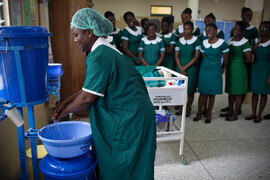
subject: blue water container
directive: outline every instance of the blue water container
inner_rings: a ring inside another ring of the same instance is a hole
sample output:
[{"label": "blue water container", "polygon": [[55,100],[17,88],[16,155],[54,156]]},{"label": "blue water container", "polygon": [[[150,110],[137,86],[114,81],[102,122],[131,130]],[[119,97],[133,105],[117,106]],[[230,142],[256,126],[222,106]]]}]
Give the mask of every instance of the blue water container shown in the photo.
[{"label": "blue water container", "polygon": [[48,86],[48,91],[54,91],[52,90],[59,91],[60,91],[61,81],[61,76],[63,75],[63,71],[61,67],[63,65],[59,63],[49,63],[48,66],[48,81],[47,88]]},{"label": "blue water container", "polygon": [[95,176],[94,172],[97,164],[96,156],[93,152],[89,150],[88,152],[80,156],[73,158],[57,158],[50,155],[49,154],[42,158],[39,165],[40,169],[44,176],[45,180],[57,180],[61,179],[66,180],[94,180]]},{"label": "blue water container", "polygon": [[8,100],[17,103],[17,107],[23,107],[29,105],[35,105],[48,101],[47,86],[48,53],[48,38],[52,33],[48,33],[47,29],[43,27],[33,26],[18,26],[14,27],[10,26],[8,27],[0,27],[0,100]]}]

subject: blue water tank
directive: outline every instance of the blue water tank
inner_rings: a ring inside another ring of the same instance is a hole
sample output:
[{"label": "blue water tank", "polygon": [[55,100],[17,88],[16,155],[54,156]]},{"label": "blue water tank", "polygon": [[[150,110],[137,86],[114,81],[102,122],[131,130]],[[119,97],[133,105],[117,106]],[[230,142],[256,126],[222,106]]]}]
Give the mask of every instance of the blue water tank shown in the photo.
[{"label": "blue water tank", "polygon": [[33,26],[10,26],[8,27],[0,27],[0,100],[8,100],[17,103],[17,107],[21,107],[33,104],[33,105],[42,103],[48,100],[47,85],[48,54],[48,38],[52,33],[48,33],[47,29],[43,27]]},{"label": "blue water tank", "polygon": [[44,176],[45,180],[61,180],[59,179],[68,180],[94,180],[95,178],[95,173],[94,173],[97,163],[96,157],[94,153],[93,152],[89,150],[88,152],[80,156],[72,158],[57,158],[50,155],[46,155],[45,157],[41,159],[39,166],[40,166],[40,169]]}]

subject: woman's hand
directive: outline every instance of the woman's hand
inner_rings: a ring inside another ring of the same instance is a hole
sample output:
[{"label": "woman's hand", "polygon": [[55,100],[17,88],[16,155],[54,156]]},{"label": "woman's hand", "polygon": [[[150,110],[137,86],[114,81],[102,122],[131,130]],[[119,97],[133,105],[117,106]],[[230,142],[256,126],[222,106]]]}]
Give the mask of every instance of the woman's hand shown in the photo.
[{"label": "woman's hand", "polygon": [[269,75],[266,82],[267,86],[270,86],[270,75]]},{"label": "woman's hand", "polygon": [[67,105],[67,103],[63,102],[59,104],[58,104],[53,113],[52,118],[53,121],[57,121],[61,118],[69,114],[67,112],[66,114],[64,110]]},{"label": "woman's hand", "polygon": [[65,110],[65,109],[68,105],[69,104],[74,101],[81,92],[81,89],[80,91],[64,100],[62,103],[58,104],[53,113],[52,118],[53,121],[56,121],[61,118],[67,115],[68,114]]}]

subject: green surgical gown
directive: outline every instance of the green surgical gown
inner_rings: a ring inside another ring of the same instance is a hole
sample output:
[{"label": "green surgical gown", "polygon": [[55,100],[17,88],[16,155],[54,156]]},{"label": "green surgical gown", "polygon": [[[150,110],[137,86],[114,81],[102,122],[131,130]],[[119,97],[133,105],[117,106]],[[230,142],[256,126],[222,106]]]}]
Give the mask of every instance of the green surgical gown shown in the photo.
[{"label": "green surgical gown", "polygon": [[83,90],[98,96],[95,102],[89,108],[89,114],[93,135],[93,139],[98,162],[98,178],[102,180],[149,180],[154,179],[154,163],[156,147],[156,125],[154,108],[150,100],[143,78],[127,58],[109,44],[104,38],[100,37],[92,47],[96,47],[89,53],[85,62],[86,70],[86,79],[84,83]]}]

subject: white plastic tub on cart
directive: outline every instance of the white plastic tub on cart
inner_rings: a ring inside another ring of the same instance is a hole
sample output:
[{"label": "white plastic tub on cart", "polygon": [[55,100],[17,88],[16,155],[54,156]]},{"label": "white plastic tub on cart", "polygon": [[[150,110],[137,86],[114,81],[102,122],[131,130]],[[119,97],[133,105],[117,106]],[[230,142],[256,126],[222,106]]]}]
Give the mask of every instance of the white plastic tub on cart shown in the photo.
[{"label": "white plastic tub on cart", "polygon": [[170,117],[169,124],[171,127],[169,131],[161,132],[157,132],[157,141],[159,142],[161,141],[178,140],[179,138],[180,142],[179,152],[180,160],[181,164],[185,165],[186,163],[186,159],[183,153],[184,138],[185,126],[186,104],[187,95],[188,77],[187,77],[167,68],[162,66],[157,66],[156,68],[157,70],[161,70],[172,74],[174,76],[170,77],[144,77],[144,80],[150,81],[165,80],[166,82],[170,81],[177,81],[182,80],[182,84],[178,86],[176,82],[174,85],[168,85],[168,83],[166,83],[166,85],[162,87],[147,87],[150,98],[154,106],[159,106],[159,110],[160,109],[164,106],[170,106],[181,105],[183,106],[182,111],[182,115],[180,123],[176,124],[178,123],[172,121],[172,116]]}]

